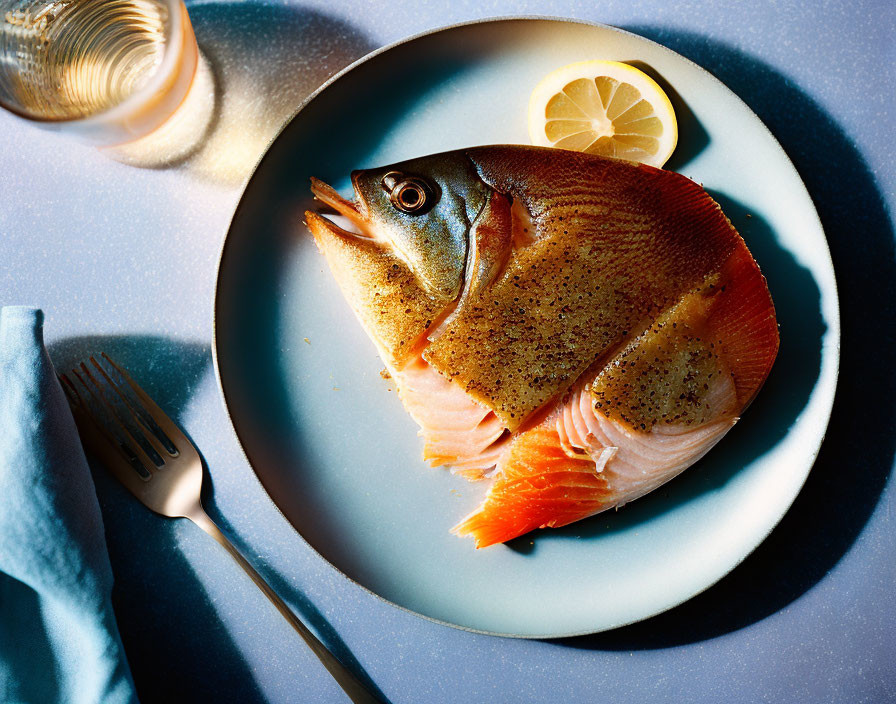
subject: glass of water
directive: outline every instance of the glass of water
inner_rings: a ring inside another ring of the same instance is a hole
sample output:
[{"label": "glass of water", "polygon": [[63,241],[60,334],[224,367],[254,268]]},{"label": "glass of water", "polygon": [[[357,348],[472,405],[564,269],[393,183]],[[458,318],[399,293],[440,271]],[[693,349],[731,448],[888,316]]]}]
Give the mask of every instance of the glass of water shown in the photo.
[{"label": "glass of water", "polygon": [[0,106],[45,128],[64,130],[98,146],[126,144],[149,134],[172,116],[185,100],[196,73],[199,51],[183,0],[0,0]]}]

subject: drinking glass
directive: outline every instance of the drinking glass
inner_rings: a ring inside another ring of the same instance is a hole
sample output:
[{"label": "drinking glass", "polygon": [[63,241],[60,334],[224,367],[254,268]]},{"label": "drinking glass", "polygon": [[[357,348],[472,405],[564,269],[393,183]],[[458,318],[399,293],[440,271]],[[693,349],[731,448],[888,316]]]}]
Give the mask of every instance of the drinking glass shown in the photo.
[{"label": "drinking glass", "polygon": [[179,109],[190,91],[199,61],[199,50],[183,0],[0,0],[0,106],[45,128],[65,131],[99,147],[131,143],[153,132]]}]

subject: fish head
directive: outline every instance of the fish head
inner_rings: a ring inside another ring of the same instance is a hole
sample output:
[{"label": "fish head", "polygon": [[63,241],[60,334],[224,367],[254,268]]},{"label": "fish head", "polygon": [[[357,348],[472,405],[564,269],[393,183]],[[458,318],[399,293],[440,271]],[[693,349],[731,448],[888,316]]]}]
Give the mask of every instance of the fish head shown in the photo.
[{"label": "fish head", "polygon": [[471,224],[489,199],[492,189],[482,181],[469,158],[462,152],[449,152],[377,168],[355,171],[350,174],[355,196],[352,201],[343,198],[333,189],[317,179],[312,179],[312,190],[317,199],[351,220],[358,233],[341,232],[372,239],[387,247],[408,266],[428,294],[449,300],[457,299],[463,288]]}]

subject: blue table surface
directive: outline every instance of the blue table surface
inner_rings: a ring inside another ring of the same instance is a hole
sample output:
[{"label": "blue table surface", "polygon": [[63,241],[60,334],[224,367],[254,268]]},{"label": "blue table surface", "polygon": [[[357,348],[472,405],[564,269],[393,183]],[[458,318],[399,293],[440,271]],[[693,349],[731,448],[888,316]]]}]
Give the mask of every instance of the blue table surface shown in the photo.
[{"label": "blue table surface", "polygon": [[[765,0],[725,3],[649,0],[507,2],[396,0],[389,3],[348,0],[264,2],[188,2],[199,43],[213,69],[219,101],[217,118],[198,153],[168,168],[134,168],[58,134],[42,131],[8,114],[0,114],[0,304],[33,304],[46,309],[49,350],[59,365],[101,348],[120,358],[189,432],[203,452],[210,474],[207,500],[210,510],[277,588],[334,649],[365,673],[391,702],[896,702],[896,496],[891,479],[896,441],[893,208],[896,201],[896,100],[896,4],[882,0]],[[307,547],[269,501],[240,451],[220,398],[211,364],[212,310],[217,257],[244,178],[273,134],[307,93],[352,60],[402,37],[458,21],[509,14],[555,15],[614,24],[659,41],[712,71],[759,114],[792,157],[816,203],[830,243],[840,288],[844,336],[840,385],[831,425],[817,464],[792,509],[768,539],[726,579],[673,611],[616,631],[561,641],[527,641],[481,636],[438,625],[398,610],[349,583]],[[115,606],[139,694],[144,702],[342,702],[342,693],[293,632],[223,552],[193,525],[154,517],[100,473],[98,486],[116,580]]]}]

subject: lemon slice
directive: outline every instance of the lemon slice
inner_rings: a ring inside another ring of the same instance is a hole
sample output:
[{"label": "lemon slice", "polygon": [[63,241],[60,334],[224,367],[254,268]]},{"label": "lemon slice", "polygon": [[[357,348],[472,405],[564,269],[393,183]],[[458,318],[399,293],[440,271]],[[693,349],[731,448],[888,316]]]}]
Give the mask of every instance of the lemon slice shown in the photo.
[{"label": "lemon slice", "polygon": [[570,64],[548,74],[536,87],[531,96],[528,113],[530,138],[535,145],[557,147],[637,161],[658,167],[662,166],[673,152],[677,142],[677,126],[673,108],[667,96],[655,81],[643,72],[627,64],[613,61],[594,60]]}]

